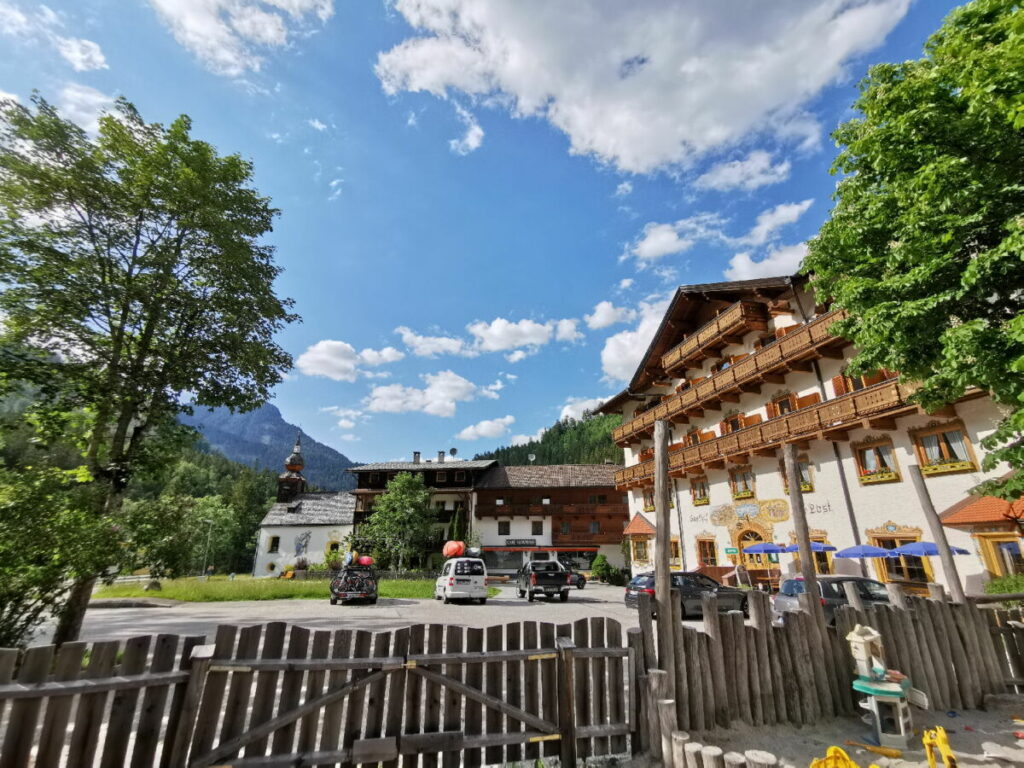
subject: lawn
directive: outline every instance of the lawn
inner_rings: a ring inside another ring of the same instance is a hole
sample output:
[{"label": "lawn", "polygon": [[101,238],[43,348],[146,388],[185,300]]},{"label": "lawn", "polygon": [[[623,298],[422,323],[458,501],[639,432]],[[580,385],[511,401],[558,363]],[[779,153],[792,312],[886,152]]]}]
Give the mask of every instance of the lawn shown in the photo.
[{"label": "lawn", "polygon": [[[236,577],[233,581],[223,577],[215,577],[209,581],[190,578],[162,581],[162,591],[143,591],[144,583],[120,584],[100,588],[94,596],[98,598],[124,598],[157,597],[192,602],[206,602],[291,599],[325,599],[329,597],[328,580],[296,581],[272,578]],[[379,596],[383,598],[433,599],[434,580],[382,580],[379,584]],[[500,591],[491,586],[489,596],[496,596]]]}]

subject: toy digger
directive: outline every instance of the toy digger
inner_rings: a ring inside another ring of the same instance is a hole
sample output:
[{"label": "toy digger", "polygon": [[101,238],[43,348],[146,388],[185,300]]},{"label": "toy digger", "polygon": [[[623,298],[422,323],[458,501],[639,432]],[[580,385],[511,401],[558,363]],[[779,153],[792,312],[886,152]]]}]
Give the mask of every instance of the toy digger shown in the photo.
[{"label": "toy digger", "polygon": [[938,768],[935,755],[936,751],[941,755],[942,763],[945,768],[957,768],[958,762],[951,749],[945,729],[939,725],[933,729],[925,730],[922,737],[929,768]]}]

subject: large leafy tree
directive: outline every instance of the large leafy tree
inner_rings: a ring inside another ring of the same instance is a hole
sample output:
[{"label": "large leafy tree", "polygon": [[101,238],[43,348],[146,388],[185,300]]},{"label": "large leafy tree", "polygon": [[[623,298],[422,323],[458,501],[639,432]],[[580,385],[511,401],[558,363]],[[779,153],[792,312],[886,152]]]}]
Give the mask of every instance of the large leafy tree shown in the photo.
[{"label": "large leafy tree", "polygon": [[[832,171],[841,175],[831,217],[811,244],[804,266],[821,295],[852,313],[838,331],[856,342],[858,369],[898,369],[904,378],[922,384],[916,396],[929,409],[955,401],[973,386],[988,390],[1008,413],[985,446],[995,450],[986,457],[987,468],[1005,459],[1013,468],[1024,465],[1024,173],[1024,16],[1016,0],[975,0],[952,12],[927,44],[923,59],[874,66],[863,83],[855,107],[861,115],[841,125],[834,136],[841,149]],[[1024,472],[1009,481],[985,484],[984,491],[1017,498],[1024,490]]]},{"label": "large leafy tree", "polygon": [[430,505],[430,491],[425,485],[422,475],[402,472],[389,482],[386,490],[376,501],[373,513],[357,532],[361,546],[369,545],[376,552],[386,558],[391,565],[400,571],[413,559],[423,555],[432,537],[434,513]]},{"label": "large leafy tree", "polygon": [[[27,381],[40,388],[33,412],[42,432],[79,434],[83,464],[95,489],[90,514],[99,519],[116,517],[130,476],[146,458],[149,435],[172,424],[187,403],[247,409],[263,403],[292,360],[274,341],[274,334],[293,319],[290,300],[278,298],[272,285],[279,272],[271,247],[261,242],[277,212],[252,186],[253,165],[237,155],[220,156],[210,144],[192,138],[190,120],[183,115],[168,126],[146,123],[131,104],[121,99],[112,113],[101,117],[98,135],[92,138],[37,96],[31,107],[0,101],[0,267],[2,327],[0,385]],[[55,641],[76,638],[96,573],[80,572],[62,613]]]}]

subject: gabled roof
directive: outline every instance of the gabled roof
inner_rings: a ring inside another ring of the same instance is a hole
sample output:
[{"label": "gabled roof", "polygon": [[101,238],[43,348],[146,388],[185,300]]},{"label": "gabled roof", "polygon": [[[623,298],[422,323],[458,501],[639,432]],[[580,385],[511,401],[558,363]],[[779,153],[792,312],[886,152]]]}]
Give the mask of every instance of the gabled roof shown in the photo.
[{"label": "gabled roof", "polygon": [[339,526],[352,525],[354,521],[355,496],[347,492],[325,492],[321,493],[301,493],[291,502],[277,502],[272,506],[263,520],[260,526],[287,525],[326,525]]},{"label": "gabled roof", "polygon": [[952,505],[940,515],[941,523],[946,526],[967,526],[979,524],[1005,523],[1009,522],[1005,514],[1011,514],[1018,516],[1024,516],[1024,499],[1019,499],[1012,503],[996,497],[988,496],[969,496]]},{"label": "gabled roof", "polygon": [[656,532],[655,526],[641,513],[637,513],[630,521],[623,531],[623,536],[639,535],[654,536]]},{"label": "gabled roof", "polygon": [[540,465],[495,467],[488,472],[477,486],[478,489],[521,488],[599,487],[614,487],[614,474],[621,466],[607,464],[586,464],[582,465]]},{"label": "gabled roof", "polygon": [[465,470],[485,469],[497,463],[494,459],[490,460],[451,461],[437,462],[428,461],[414,462],[380,462],[351,467],[346,471],[351,472],[407,471],[411,472],[426,471]]}]

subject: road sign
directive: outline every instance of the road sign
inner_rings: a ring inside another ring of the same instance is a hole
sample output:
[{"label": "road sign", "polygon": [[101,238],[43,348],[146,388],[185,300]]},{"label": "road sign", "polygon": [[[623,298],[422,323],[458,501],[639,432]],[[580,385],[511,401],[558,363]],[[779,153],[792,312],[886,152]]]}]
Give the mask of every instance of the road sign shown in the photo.
[{"label": "road sign", "polygon": [[725,551],[725,554],[729,555],[733,555],[738,554],[738,548],[732,547],[726,547],[724,551]]}]

